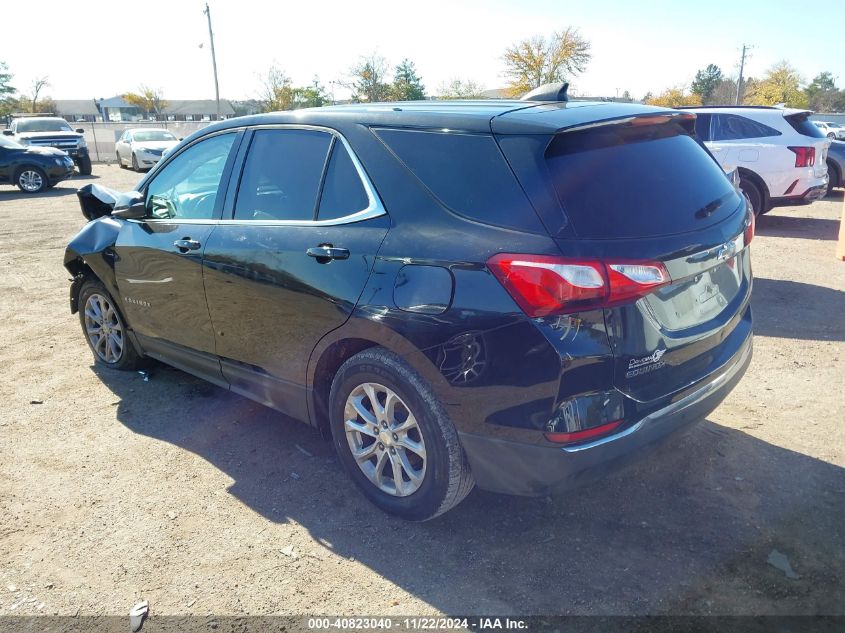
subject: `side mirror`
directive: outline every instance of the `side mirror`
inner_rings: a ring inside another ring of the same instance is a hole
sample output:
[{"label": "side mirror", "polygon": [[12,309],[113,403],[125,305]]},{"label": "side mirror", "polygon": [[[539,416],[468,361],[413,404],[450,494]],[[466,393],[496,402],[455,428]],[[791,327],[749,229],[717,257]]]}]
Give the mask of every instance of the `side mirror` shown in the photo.
[{"label": "side mirror", "polygon": [[75,130],[75,132],[80,134],[84,134],[84,129],[80,128],[79,128]]},{"label": "side mirror", "polygon": [[147,214],[145,197],[136,190],[120,196],[111,214],[113,216],[125,219],[143,219]]},{"label": "side mirror", "polygon": [[3,135],[10,136],[14,136],[14,132],[13,131],[9,129],[5,129],[4,131],[3,129]]},{"label": "side mirror", "polygon": [[184,137],[180,137],[179,136],[178,141],[182,141]]}]

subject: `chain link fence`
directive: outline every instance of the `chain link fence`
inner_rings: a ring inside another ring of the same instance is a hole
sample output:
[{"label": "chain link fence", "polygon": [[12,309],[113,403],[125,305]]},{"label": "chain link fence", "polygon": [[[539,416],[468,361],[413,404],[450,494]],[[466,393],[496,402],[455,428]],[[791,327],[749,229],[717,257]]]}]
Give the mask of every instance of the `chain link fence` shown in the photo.
[{"label": "chain link fence", "polygon": [[116,162],[115,143],[127,129],[148,128],[160,128],[167,129],[178,138],[183,138],[198,130],[210,125],[212,121],[150,121],[148,122],[69,122],[73,129],[79,129],[83,130],[92,161],[109,163]]}]

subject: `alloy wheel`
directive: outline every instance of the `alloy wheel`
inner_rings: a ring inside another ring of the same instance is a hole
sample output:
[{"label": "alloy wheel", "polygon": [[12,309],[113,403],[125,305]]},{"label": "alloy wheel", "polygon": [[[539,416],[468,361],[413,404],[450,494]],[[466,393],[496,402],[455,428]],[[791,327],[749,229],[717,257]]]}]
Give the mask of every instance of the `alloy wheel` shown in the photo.
[{"label": "alloy wheel", "polygon": [[344,411],[344,427],[349,448],[358,466],[368,479],[380,490],[393,496],[404,497],[412,494],[418,490],[424,480],[427,460],[425,442],[419,425],[413,413],[396,393],[381,384],[367,382],[353,389],[347,399]]},{"label": "alloy wheel", "polygon": [[28,192],[35,192],[41,189],[43,185],[43,178],[39,172],[32,170],[24,170],[19,176],[18,181],[22,189]]},{"label": "alloy wheel", "polygon": [[109,299],[100,294],[94,293],[88,297],[84,310],[85,329],[91,346],[97,356],[103,361],[110,364],[117,362],[121,358],[125,342],[123,326],[119,316]]}]

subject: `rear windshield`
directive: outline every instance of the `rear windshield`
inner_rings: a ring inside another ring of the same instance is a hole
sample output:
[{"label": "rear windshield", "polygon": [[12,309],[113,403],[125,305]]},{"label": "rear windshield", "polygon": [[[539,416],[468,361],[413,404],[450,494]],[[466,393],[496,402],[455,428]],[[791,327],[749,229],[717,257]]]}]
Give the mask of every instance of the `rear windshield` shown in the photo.
[{"label": "rear windshield", "polygon": [[559,134],[546,151],[546,157],[559,199],[578,236],[590,239],[614,239],[658,236],[687,232],[706,227],[730,216],[741,203],[739,195],[714,159],[680,125],[664,123],[645,127],[614,125],[588,130]]},{"label": "rear windshield", "polygon": [[813,122],[809,120],[810,113],[799,113],[783,117],[796,132],[805,136],[816,138],[824,138],[826,137],[822,130],[817,127]]},{"label": "rear windshield", "polygon": [[166,131],[144,131],[140,132],[134,132],[133,137],[135,141],[142,142],[169,141],[177,141],[176,137],[171,133]]}]

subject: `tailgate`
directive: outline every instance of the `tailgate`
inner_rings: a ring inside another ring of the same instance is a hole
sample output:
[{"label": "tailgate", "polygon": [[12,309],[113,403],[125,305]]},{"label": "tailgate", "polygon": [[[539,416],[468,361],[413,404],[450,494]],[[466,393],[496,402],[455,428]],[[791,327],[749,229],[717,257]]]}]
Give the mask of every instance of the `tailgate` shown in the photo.
[{"label": "tailgate", "polygon": [[556,239],[564,256],[602,260],[609,268],[615,262],[663,266],[668,274],[668,283],[629,299],[611,300],[603,309],[614,356],[614,386],[638,402],[647,402],[676,393],[714,373],[740,350],[750,333],[751,265],[745,235],[747,213],[744,202],[711,155],[691,135],[688,119],[674,119],[658,115],[588,126],[556,134],[544,154],[553,185],[574,236]]}]

